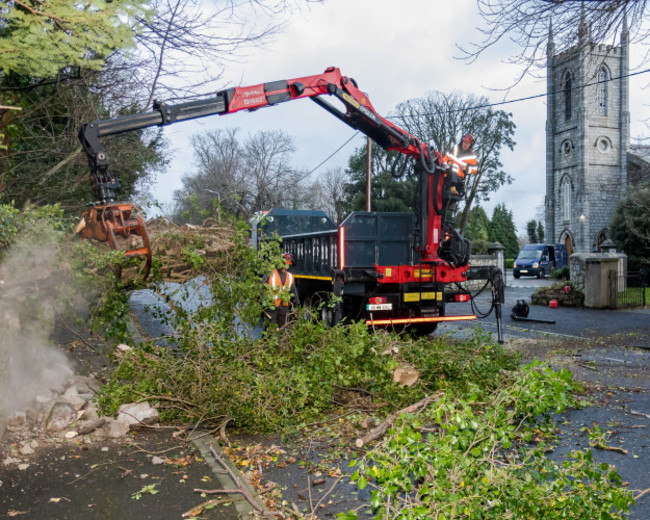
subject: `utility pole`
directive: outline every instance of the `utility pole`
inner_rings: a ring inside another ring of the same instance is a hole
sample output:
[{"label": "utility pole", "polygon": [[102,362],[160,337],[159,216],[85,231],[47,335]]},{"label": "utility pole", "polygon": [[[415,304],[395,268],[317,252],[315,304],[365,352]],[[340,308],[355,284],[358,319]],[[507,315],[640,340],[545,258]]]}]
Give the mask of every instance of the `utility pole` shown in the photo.
[{"label": "utility pole", "polygon": [[367,137],[367,152],[366,185],[366,211],[369,212],[371,211],[371,169],[372,161],[371,163],[372,145],[371,137]]}]

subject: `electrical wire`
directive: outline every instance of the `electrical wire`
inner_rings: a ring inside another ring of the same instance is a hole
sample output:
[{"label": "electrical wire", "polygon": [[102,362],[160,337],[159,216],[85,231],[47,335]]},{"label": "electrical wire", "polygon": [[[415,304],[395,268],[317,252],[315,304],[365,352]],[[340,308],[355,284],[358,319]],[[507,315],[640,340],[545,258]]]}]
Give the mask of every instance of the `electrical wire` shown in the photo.
[{"label": "electrical wire", "polygon": [[[548,97],[548,90],[546,92],[530,96],[504,101],[450,110],[447,110],[446,113],[460,112],[492,107],[521,102],[544,97]],[[610,78],[603,80],[599,80],[570,88],[575,91],[596,85],[644,74],[650,72],[650,68],[644,70],[635,72]],[[403,116],[399,115],[387,116],[386,119],[403,119]],[[412,114],[422,116],[430,115],[433,113],[427,112],[417,112]],[[556,92],[565,92],[565,89],[561,89]]]},{"label": "electrical wire", "polygon": [[359,134],[358,130],[349,138],[333,152],[316,166],[309,171],[298,180],[297,183],[301,182],[308,177],[318,169],[340,151],[351,141]]},{"label": "electrical wire", "polygon": [[[547,92],[506,101],[497,102],[450,110],[447,113],[475,110],[477,109],[488,108],[509,104],[527,101],[544,97],[548,97],[548,90]],[[607,80],[600,80],[573,87],[571,90],[579,90],[587,87],[618,80],[648,73],[650,69],[635,72],[606,79]],[[320,163],[301,178],[299,182],[308,177],[333,157],[359,133],[358,130],[354,135],[339,147]],[[398,114],[394,116],[386,116],[386,119],[400,120],[404,117]],[[427,112],[418,113],[412,114],[422,116],[430,115],[433,113]],[[562,89],[557,92],[563,92],[566,90]]]}]

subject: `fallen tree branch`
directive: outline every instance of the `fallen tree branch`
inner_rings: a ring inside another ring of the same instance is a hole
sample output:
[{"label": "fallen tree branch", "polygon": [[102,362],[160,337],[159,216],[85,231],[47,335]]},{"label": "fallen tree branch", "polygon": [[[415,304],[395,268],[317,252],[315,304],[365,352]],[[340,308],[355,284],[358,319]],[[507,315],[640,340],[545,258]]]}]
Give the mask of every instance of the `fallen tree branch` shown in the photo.
[{"label": "fallen tree branch", "polygon": [[618,447],[613,447],[605,445],[600,444],[595,446],[598,449],[607,451],[611,451],[627,455],[628,451],[625,449]]},{"label": "fallen tree branch", "polygon": [[231,478],[235,483],[242,494],[255,510],[259,512],[263,517],[272,519],[278,516],[285,518],[284,513],[270,511],[259,504],[251,494],[244,484],[220,456],[212,446],[210,446],[210,451],[215,458],[228,473]]},{"label": "fallen tree branch", "polygon": [[638,501],[641,497],[650,492],[650,488],[649,488],[645,490],[636,495],[634,498],[635,501]]},{"label": "fallen tree branch", "polygon": [[232,420],[233,420],[233,417],[226,417],[222,422],[220,426],[219,427],[219,434],[221,441],[229,445],[230,443],[229,439],[227,438],[226,431],[226,427],[228,423]]},{"label": "fallen tree branch", "polygon": [[236,501],[245,500],[241,497],[239,498],[211,499],[200,504],[192,508],[186,512],[182,514],[182,518],[191,518],[196,517],[201,514],[206,507],[210,506],[214,506],[228,503]]},{"label": "fallen tree branch", "polygon": [[355,444],[358,449],[377,439],[383,435],[393,424],[401,414],[413,413],[425,408],[440,397],[441,393],[436,393],[417,402],[392,414],[366,435],[360,438],[356,439]]},{"label": "fallen tree branch", "polygon": [[240,493],[242,493],[243,492],[239,489],[232,490],[220,489],[208,490],[204,489],[196,488],[192,491],[199,493],[203,493],[207,495],[214,494]]}]

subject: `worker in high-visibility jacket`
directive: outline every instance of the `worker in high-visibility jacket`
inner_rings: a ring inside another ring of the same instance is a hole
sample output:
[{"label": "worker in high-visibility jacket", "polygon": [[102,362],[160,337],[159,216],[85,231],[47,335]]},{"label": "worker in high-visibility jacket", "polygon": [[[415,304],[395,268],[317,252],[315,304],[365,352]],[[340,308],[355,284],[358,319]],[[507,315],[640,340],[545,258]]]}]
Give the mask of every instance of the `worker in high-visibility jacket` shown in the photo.
[{"label": "worker in high-visibility jacket", "polygon": [[459,144],[454,148],[453,152],[447,153],[445,160],[451,164],[453,173],[457,174],[459,178],[463,178],[467,175],[472,175],[477,173],[477,158],[473,150],[473,146],[475,141],[474,137],[470,134],[466,134],[462,138]]},{"label": "worker in high-visibility jacket", "polygon": [[292,263],[292,259],[291,255],[285,253],[282,258],[283,262],[282,267],[276,269],[269,275],[265,275],[263,282],[267,284],[271,293],[274,307],[265,311],[265,313],[271,324],[275,325],[276,329],[282,327],[286,324],[289,311],[293,305],[299,305],[299,298],[295,283],[294,276],[287,270]]}]

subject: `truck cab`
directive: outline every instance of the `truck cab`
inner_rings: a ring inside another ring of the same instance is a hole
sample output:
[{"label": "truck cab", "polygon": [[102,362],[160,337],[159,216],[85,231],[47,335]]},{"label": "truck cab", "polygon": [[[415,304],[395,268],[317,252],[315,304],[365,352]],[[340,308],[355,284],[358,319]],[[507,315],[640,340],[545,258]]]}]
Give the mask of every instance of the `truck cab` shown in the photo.
[{"label": "truck cab", "polygon": [[520,251],[513,265],[513,276],[517,279],[523,275],[528,276],[535,276],[538,278],[543,278],[550,274],[554,270],[562,268],[568,264],[568,257],[566,247],[562,244],[526,244]]}]

